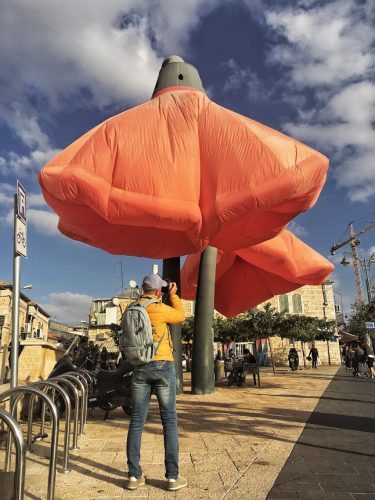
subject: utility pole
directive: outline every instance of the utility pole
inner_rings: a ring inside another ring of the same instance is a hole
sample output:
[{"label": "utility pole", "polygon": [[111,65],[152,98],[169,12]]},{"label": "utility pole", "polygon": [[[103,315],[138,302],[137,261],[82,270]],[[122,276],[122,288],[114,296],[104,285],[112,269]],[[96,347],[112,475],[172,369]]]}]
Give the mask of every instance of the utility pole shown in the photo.
[{"label": "utility pole", "polygon": [[353,261],[353,266],[357,296],[357,302],[360,304],[364,304],[365,300],[364,301],[364,296],[361,277],[360,260],[358,254],[356,242],[354,238],[354,234],[355,234],[353,226],[353,222],[349,222],[349,228],[350,244]]},{"label": "utility pole", "polygon": [[[348,244],[350,244],[352,257],[353,261],[353,266],[357,296],[357,302],[360,304],[364,304],[364,295],[362,286],[361,275],[361,262],[358,256],[357,247],[361,242],[356,237],[360,235],[375,227],[375,221],[372,221],[358,231],[354,232],[353,222],[349,222],[348,226],[349,232],[349,238],[341,242],[332,245],[330,249],[331,254],[334,255],[338,249],[343,247]],[[351,262],[345,261],[345,257],[341,263],[344,265],[347,265]],[[368,269],[365,262],[365,270],[368,283],[368,273],[367,274]],[[370,285],[368,284],[367,290],[369,290]],[[369,295],[371,298],[371,289]],[[372,257],[370,257],[371,262]]]}]

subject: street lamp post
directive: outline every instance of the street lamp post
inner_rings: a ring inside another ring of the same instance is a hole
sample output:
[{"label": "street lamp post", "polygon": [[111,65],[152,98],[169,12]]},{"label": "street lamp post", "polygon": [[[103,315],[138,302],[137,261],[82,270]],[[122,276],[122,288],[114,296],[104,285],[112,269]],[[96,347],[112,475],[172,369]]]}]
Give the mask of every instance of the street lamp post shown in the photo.
[{"label": "street lamp post", "polygon": [[[366,280],[366,287],[368,299],[368,303],[370,303],[372,299],[370,272],[371,264],[375,264],[375,253],[374,251],[368,259],[364,258],[363,259],[355,258],[359,263],[361,267],[361,269],[365,272]],[[350,261],[346,259],[346,254],[349,254],[349,252],[344,252],[343,254],[343,258],[340,263],[345,267],[349,265]],[[352,258],[354,258],[353,255]]]},{"label": "street lamp post", "polygon": [[335,290],[333,290],[334,294],[336,294],[340,296],[341,308],[342,321],[344,326],[344,328],[346,328],[345,319],[345,315],[343,305],[343,294]]},{"label": "street lamp post", "polygon": [[[326,308],[328,305],[328,303],[326,291],[326,285],[332,285],[334,282],[330,280],[326,280],[321,286],[322,287],[323,305],[323,314],[325,325],[326,328],[327,319],[326,312]],[[331,365],[331,359],[330,352],[329,339],[326,340],[327,345],[327,349],[328,361],[329,365]]]}]

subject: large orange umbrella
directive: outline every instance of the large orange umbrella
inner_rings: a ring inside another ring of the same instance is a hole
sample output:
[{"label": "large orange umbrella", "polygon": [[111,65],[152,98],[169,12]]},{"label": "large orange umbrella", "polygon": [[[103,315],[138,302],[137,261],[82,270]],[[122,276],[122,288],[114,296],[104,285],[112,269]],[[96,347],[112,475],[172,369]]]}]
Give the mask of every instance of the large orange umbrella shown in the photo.
[{"label": "large orange umbrella", "polygon": [[194,88],[173,86],[156,93],[152,100],[109,119],[84,135],[50,161],[40,172],[39,179],[45,199],[58,215],[60,231],[67,236],[113,253],[158,258],[167,258],[201,251],[209,244],[227,252],[257,244],[278,234],[291,219],[314,204],[325,181],[328,164],[327,158],[305,145],[255,121],[221,107],[210,100],[203,91]]},{"label": "large orange umbrella", "polygon": [[[215,308],[221,313],[229,317],[234,316],[269,299],[275,295],[289,292],[304,285],[317,285],[323,283],[335,266],[288,231],[284,229],[279,235],[270,240],[251,247],[231,252],[218,251],[217,261],[215,299]],[[195,299],[198,277],[200,254],[194,254],[187,258],[181,272],[181,285],[183,297],[187,299]]]}]

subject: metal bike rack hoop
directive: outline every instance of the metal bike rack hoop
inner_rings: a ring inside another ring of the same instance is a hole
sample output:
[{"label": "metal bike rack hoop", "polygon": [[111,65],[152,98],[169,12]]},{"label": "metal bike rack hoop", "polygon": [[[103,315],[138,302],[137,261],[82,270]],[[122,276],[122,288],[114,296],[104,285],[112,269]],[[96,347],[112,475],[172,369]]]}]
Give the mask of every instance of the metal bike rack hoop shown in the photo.
[{"label": "metal bike rack hoop", "polygon": [[0,421],[4,421],[13,437],[15,443],[16,449],[16,462],[15,475],[14,494],[13,496],[14,500],[23,500],[24,496],[25,470],[26,448],[22,432],[17,423],[16,419],[10,414],[4,410],[0,410]]},{"label": "metal bike rack hoop", "polygon": [[84,424],[85,426],[87,422],[88,408],[89,388],[89,384],[84,374],[79,371],[77,372],[68,372],[63,375],[73,375],[77,377],[81,381],[85,388],[85,396],[84,415]]},{"label": "metal bike rack hoop", "polygon": [[63,388],[59,386],[56,382],[52,382],[48,380],[34,383],[33,385],[42,387],[48,389],[53,389],[61,394],[65,404],[65,422],[64,445],[64,450],[62,464],[62,472],[66,473],[70,472],[69,463],[69,442],[70,438],[71,418],[71,403],[70,399],[68,395]]},{"label": "metal bike rack hoop", "polygon": [[79,450],[78,444],[79,428],[79,403],[80,397],[76,385],[69,380],[61,377],[63,376],[59,376],[47,380],[59,384],[63,384],[71,389],[73,393],[75,405],[74,406],[75,409],[74,416],[73,443],[73,450]]},{"label": "metal bike rack hoop", "polygon": [[82,405],[81,403],[80,426],[80,434],[84,434],[85,414],[86,416],[87,408],[87,404],[88,398],[85,396],[87,395],[86,391],[85,386],[82,382],[81,379],[71,374],[76,372],[69,372],[63,374],[56,378],[70,380],[71,382],[75,382],[78,386],[80,391],[81,391],[81,399]]},{"label": "metal bike rack hoop", "polygon": [[[45,401],[51,412],[52,427],[51,446],[51,453],[49,465],[49,469],[47,495],[47,500],[53,500],[55,491],[56,473],[57,448],[58,444],[59,422],[57,411],[53,402],[49,396],[40,390],[30,386],[22,386],[13,388],[1,394],[0,395],[0,402],[1,402],[11,397],[11,414],[13,417],[17,410],[17,405],[19,400],[23,394],[28,394],[39,397],[43,401]],[[6,464],[7,470],[9,470],[10,464],[11,435],[9,435],[6,457]]]}]

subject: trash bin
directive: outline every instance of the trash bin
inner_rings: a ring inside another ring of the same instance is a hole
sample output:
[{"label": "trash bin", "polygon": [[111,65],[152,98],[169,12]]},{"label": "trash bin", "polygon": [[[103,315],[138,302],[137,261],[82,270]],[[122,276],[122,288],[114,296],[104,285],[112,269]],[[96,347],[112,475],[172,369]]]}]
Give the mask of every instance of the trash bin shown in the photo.
[{"label": "trash bin", "polygon": [[215,360],[215,381],[221,381],[225,378],[224,367],[224,361],[222,360]]}]

